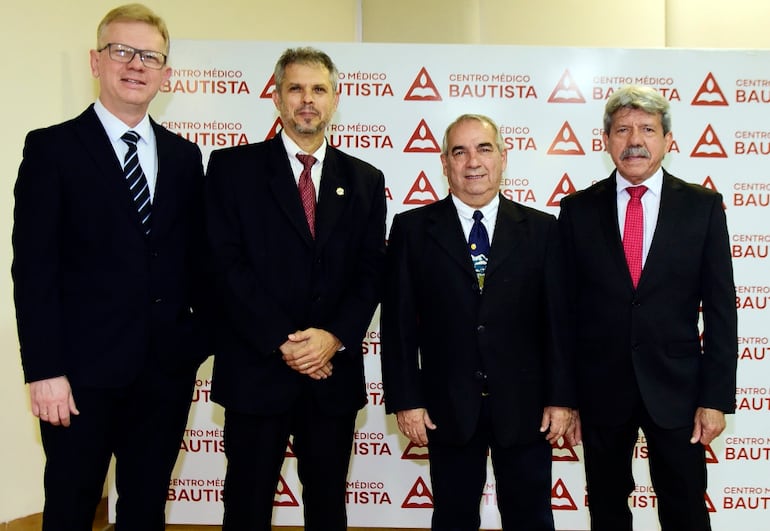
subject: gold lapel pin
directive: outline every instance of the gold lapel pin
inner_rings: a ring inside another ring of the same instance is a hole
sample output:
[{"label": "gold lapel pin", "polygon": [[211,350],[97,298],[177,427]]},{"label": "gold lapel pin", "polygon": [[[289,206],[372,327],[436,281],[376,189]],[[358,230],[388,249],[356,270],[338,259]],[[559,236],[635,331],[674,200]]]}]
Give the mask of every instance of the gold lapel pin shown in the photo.
[{"label": "gold lapel pin", "polygon": [[345,191],[342,187],[338,187],[336,190],[336,194],[339,196],[344,196],[345,192]]}]

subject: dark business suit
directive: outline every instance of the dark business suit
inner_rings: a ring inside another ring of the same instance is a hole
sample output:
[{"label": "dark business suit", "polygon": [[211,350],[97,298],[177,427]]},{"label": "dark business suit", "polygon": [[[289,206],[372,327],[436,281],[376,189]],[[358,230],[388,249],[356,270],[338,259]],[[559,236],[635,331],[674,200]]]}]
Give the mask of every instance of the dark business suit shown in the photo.
[{"label": "dark business suit", "polygon": [[[703,497],[705,470],[702,445],[689,445],[696,407],[713,408],[727,413],[734,412],[737,330],[734,287],[727,229],[721,195],[700,186],[686,183],[664,171],[659,213],[649,252],[636,291],[626,265],[618,223],[615,174],[587,189],[562,199],[560,225],[563,233],[577,328],[577,363],[579,406],[583,427],[589,495],[595,529],[630,530],[631,520],[626,498],[633,488],[629,456],[636,440],[636,427],[641,425],[650,447],[651,473],[658,497],[662,528],[679,531],[708,528]],[[700,305],[705,323],[702,352],[698,326]],[[605,478],[615,478],[615,485],[605,485]],[[615,455],[609,447],[621,448]]]},{"label": "dark business suit", "polygon": [[[118,529],[162,529],[165,495],[186,420],[196,369],[206,353],[197,312],[202,301],[204,250],[201,153],[196,146],[152,122],[156,138],[158,169],[151,234],[146,238],[123,175],[122,167],[92,106],[75,119],[28,134],[17,181],[13,239],[14,257],[12,269],[22,361],[27,383],[64,375],[68,378],[79,413],[67,428],[40,423],[46,456],[44,529],[90,529],[111,453],[117,456]],[[63,520],[69,506],[85,507],[77,520]]]},{"label": "dark business suit", "polygon": [[[573,407],[574,391],[566,329],[562,259],[555,217],[501,198],[482,294],[479,289],[464,234],[451,196],[433,204],[397,215],[393,222],[388,249],[386,284],[382,310],[382,363],[386,410],[390,413],[424,407],[438,428],[428,431],[433,488],[459,491],[457,504],[469,501],[476,520],[482,487],[477,478],[463,477],[466,460],[483,460],[468,467],[485,470],[487,444],[491,447],[498,488],[498,503],[505,528],[552,529],[550,490],[551,451],[539,430],[545,405]],[[436,478],[432,471],[446,448],[480,445],[483,453],[456,460],[456,477]],[[504,456],[535,447],[533,458],[507,462]],[[442,519],[438,499],[433,521],[434,529],[450,529]],[[451,529],[478,528],[478,521],[454,521]],[[543,482],[539,489],[531,488],[536,477]]]},{"label": "dark business suit", "polygon": [[[356,413],[366,402],[361,344],[380,296],[384,261],[385,221],[384,175],[372,166],[327,145],[321,177],[316,214],[316,239],[311,237],[292,170],[280,134],[262,143],[212,152],[207,172],[209,236],[213,250],[223,319],[213,373],[212,398],[226,408],[225,439],[230,489],[225,485],[225,528],[269,529],[273,498],[289,433],[293,433],[304,500],[306,529],[332,530],[345,527],[344,490]],[[329,379],[315,380],[288,367],[279,349],[290,333],[312,327],[329,331],[345,346],[332,358],[333,372]],[[253,489],[256,499],[235,499]],[[260,431],[249,431],[258,422],[264,423]]]}]

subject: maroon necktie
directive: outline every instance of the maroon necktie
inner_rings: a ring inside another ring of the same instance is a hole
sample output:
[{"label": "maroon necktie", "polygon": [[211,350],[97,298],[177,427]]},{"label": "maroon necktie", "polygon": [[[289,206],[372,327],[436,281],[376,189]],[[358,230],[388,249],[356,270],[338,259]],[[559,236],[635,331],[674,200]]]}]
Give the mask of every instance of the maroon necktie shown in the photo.
[{"label": "maroon necktie", "polygon": [[301,154],[296,154],[297,157],[303,165],[303,169],[300,175],[298,186],[301,200],[310,231],[313,238],[315,237],[315,217],[316,197],[315,188],[311,176],[311,168],[317,159],[311,155]]},{"label": "maroon necktie", "polygon": [[648,189],[647,186],[641,186],[627,187],[625,190],[629,193],[630,197],[626,211],[623,238],[623,245],[627,263],[634,287],[636,289],[642,270],[643,244],[644,222],[641,198]]}]

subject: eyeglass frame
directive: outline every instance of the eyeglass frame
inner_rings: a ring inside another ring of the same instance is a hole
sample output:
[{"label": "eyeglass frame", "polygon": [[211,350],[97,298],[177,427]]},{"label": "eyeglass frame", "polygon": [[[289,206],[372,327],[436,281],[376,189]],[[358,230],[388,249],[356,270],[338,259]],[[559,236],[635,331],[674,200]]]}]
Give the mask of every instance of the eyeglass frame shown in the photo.
[{"label": "eyeglass frame", "polygon": [[[161,70],[166,65],[168,56],[165,53],[153,50],[147,50],[137,49],[131,46],[120,43],[106,43],[103,47],[97,50],[97,53],[108,49],[108,55],[111,60],[124,64],[128,64],[132,62],[135,56],[138,55],[142,64],[148,68],[155,70]],[[157,54],[163,57],[163,61],[158,68],[145,64],[145,54],[149,54]],[[122,46],[125,52],[133,51],[133,52],[129,59],[125,61],[118,58],[113,57],[112,46]]]}]

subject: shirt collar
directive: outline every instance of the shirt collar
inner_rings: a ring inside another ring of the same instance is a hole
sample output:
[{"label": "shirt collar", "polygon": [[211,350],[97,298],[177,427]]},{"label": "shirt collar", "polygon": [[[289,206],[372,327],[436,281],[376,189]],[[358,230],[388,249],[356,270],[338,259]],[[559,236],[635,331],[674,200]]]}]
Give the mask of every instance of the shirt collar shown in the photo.
[{"label": "shirt collar", "polygon": [[486,205],[480,208],[474,208],[469,206],[458,199],[455,195],[451,194],[451,197],[459,216],[468,219],[473,219],[473,213],[476,209],[481,211],[484,219],[491,220],[495,220],[500,201],[499,194],[495,194],[492,200]]},{"label": "shirt collar", "polygon": [[[661,192],[663,179],[663,169],[661,167],[651,176],[642,183],[640,183],[648,188],[648,193],[651,193],[659,198]],[[616,192],[618,196],[628,187],[638,186],[625,179],[617,170],[616,173]]]},{"label": "shirt collar", "polygon": [[145,114],[141,121],[134,127],[130,127],[119,119],[106,108],[98,98],[94,104],[94,109],[108,136],[111,142],[115,143],[121,140],[122,135],[126,133],[128,130],[132,130],[139,134],[141,142],[148,143],[152,136],[151,122],[148,114]]},{"label": "shirt collar", "polygon": [[[307,154],[305,151],[301,150],[297,144],[282,130],[280,133],[284,147],[291,161],[297,161],[296,154]],[[320,147],[313,153],[308,153],[316,158],[319,164],[323,165],[327,145],[325,137]]]}]

